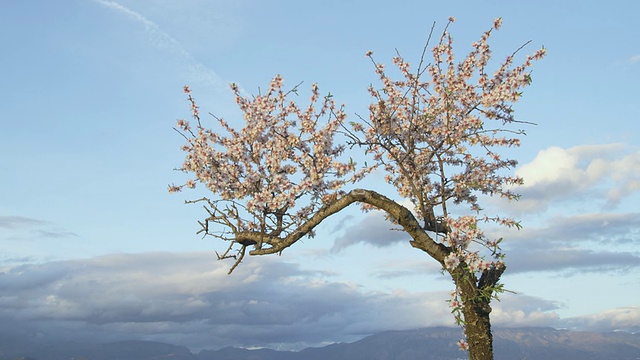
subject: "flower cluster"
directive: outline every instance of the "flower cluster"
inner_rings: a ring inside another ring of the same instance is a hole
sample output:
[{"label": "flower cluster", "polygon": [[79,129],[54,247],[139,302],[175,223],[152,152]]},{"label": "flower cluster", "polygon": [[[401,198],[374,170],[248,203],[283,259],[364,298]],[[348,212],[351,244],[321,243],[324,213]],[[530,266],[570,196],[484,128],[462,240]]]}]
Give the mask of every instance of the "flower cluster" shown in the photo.
[{"label": "flower cluster", "polygon": [[[453,49],[453,39],[446,27],[438,42],[431,50],[432,61],[428,62],[423,56],[417,69],[413,70],[408,61],[398,55],[392,59],[402,76],[400,80],[392,79],[387,73],[384,65],[375,61],[371,50],[366,53],[375,66],[382,88],[369,87],[369,92],[373,99],[369,118],[360,123],[352,123],[351,132],[353,142],[367,147],[379,167],[385,168],[385,180],[396,188],[401,196],[407,198],[413,203],[415,213],[425,221],[425,228],[437,218],[445,219],[449,231],[444,240],[458,254],[449,259],[447,268],[457,266],[456,257],[463,261],[470,269],[480,271],[496,264],[485,262],[474,253],[467,252],[468,244],[476,241],[487,246],[497,255],[497,244],[484,240],[474,217],[453,218],[446,204],[466,204],[475,212],[481,212],[477,194],[497,195],[510,199],[518,198],[510,189],[522,183],[522,179],[516,176],[505,175],[505,170],[513,169],[518,161],[503,158],[498,152],[497,148],[519,146],[518,136],[524,132],[512,127],[519,122],[513,116],[512,104],[520,98],[522,88],[531,83],[529,68],[534,60],[541,59],[545,54],[544,48],[525,58],[521,65],[513,66],[516,53],[507,57],[490,76],[489,69],[491,51],[488,41],[493,31],[500,29],[503,20],[499,18],[494,21],[493,27],[484,33],[479,40],[473,43],[471,52],[460,61],[456,61]],[[509,226],[514,223],[510,220],[484,217],[478,219],[491,220]]]},{"label": "flower cluster", "polygon": [[[381,90],[370,85],[369,92],[374,99],[370,107],[370,115],[366,124],[352,123],[352,129],[358,143],[367,145],[378,165],[387,171],[386,181],[397,188],[401,196],[408,198],[414,203],[416,212],[421,216],[428,216],[433,207],[443,207],[443,216],[449,216],[445,208],[446,202],[468,203],[473,210],[480,210],[475,193],[496,194],[512,199],[516,196],[508,189],[523,182],[519,177],[502,175],[502,170],[512,168],[518,163],[511,159],[503,159],[494,148],[517,146],[521,143],[517,137],[522,131],[506,127],[516,122],[511,106],[520,96],[522,87],[529,85],[531,79],[528,70],[532,62],[545,56],[544,48],[526,58],[522,65],[513,67],[514,55],[509,56],[491,77],[488,73],[488,63],[492,55],[488,41],[492,31],[501,27],[501,19],[496,19],[492,28],[473,44],[473,49],[461,62],[456,62],[453,50],[453,39],[445,28],[438,44],[432,48],[433,61],[423,69],[424,57],[417,70],[413,71],[407,61],[398,55],[392,60],[404,78],[395,81],[386,73],[384,65],[376,62],[370,50],[366,55],[372,60],[382,85]],[[420,78],[424,73],[429,75],[427,81]]]},{"label": "flower cluster", "polygon": [[[466,215],[455,218],[451,217],[446,217],[445,222],[450,230],[443,239],[444,243],[451,249],[451,252],[445,260],[445,268],[450,271],[454,271],[461,263],[471,272],[482,272],[493,267],[504,267],[502,260],[504,256],[500,251],[499,244],[502,240],[488,240],[478,226],[478,218]],[[480,255],[478,251],[472,251],[468,248],[473,242],[490,250],[493,260],[488,261]],[[514,220],[484,217],[483,221],[493,221],[510,226],[518,226],[512,224]]]},{"label": "flower cluster", "polygon": [[[194,130],[187,120],[177,120],[177,127],[188,140],[183,149],[187,154],[181,170],[193,174],[195,178],[180,186],[170,185],[169,192],[180,191],[183,187],[194,188],[197,180],[227,204],[217,203],[217,214],[224,214],[219,222],[228,225],[232,223],[237,231],[268,231],[282,233],[298,225],[314,212],[317,207],[339,193],[345,183],[358,180],[364,175],[363,171],[356,171],[356,164],[351,160],[344,162],[338,160],[345,149],[345,145],[335,145],[334,138],[346,116],[342,107],[338,107],[331,96],[321,97],[317,84],[312,85],[309,105],[301,107],[287,98],[296,88],[288,92],[283,89],[283,78],[279,74],[273,78],[266,94],[251,98],[243,97],[235,84],[231,84],[237,104],[244,115],[245,126],[239,131],[233,128],[223,119],[216,119],[226,135],[204,128],[201,124],[197,106],[188,87],[183,88],[191,105],[192,117],[198,121]],[[307,200],[304,206],[297,205],[301,198]]]}]

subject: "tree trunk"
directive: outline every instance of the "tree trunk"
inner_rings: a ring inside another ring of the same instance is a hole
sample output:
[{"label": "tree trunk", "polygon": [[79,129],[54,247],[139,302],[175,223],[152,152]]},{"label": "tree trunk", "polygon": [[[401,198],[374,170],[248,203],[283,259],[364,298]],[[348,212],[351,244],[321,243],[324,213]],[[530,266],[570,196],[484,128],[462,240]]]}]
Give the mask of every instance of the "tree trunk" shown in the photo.
[{"label": "tree trunk", "polygon": [[491,330],[490,317],[491,308],[490,304],[491,296],[482,296],[477,288],[475,275],[467,273],[456,281],[461,294],[461,298],[463,305],[463,311],[465,324],[464,328],[467,342],[469,347],[469,360],[493,360],[493,338]]},{"label": "tree trunk", "polygon": [[463,311],[466,324],[465,331],[469,348],[469,360],[493,360],[493,340],[489,316],[491,308],[487,301],[475,302],[465,302]]}]

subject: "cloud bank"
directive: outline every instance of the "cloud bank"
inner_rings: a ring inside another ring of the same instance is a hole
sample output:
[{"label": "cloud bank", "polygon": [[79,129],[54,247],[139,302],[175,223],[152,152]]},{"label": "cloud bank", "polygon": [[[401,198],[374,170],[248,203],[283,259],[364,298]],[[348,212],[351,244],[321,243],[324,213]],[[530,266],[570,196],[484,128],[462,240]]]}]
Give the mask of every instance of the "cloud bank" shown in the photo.
[{"label": "cloud bank", "polygon": [[[226,275],[230,263],[214,261],[216,255],[209,253],[145,253],[141,254],[117,254],[82,260],[59,261],[35,265],[14,266],[0,273],[0,335],[20,335],[43,341],[74,339],[81,341],[111,341],[125,339],[142,339],[171,342],[197,349],[205,348],[214,349],[230,345],[247,347],[258,346],[291,349],[340,341],[352,341],[372,333],[392,329],[400,330],[440,325],[454,325],[447,304],[448,292],[415,293],[409,292],[363,292],[358,286],[330,280],[317,273],[300,270],[298,265],[282,262],[275,258],[252,258],[236,270],[232,276]],[[556,304],[543,300],[521,295],[508,297],[495,305],[495,326],[549,325],[557,321]]]},{"label": "cloud bank", "polygon": [[117,340],[132,338],[142,338],[183,344],[191,347],[256,346],[279,346],[282,342],[294,347],[296,343],[315,344],[343,339],[397,327],[405,329],[449,322],[444,294],[422,298],[415,294],[366,294],[347,284],[328,281],[301,270],[295,265],[262,259],[246,263],[231,276],[226,275],[228,263],[214,261],[215,254],[192,253],[188,254],[148,253],[137,255],[112,255],[89,259],[16,266],[0,274],[0,315],[3,332],[20,333],[31,337]]}]

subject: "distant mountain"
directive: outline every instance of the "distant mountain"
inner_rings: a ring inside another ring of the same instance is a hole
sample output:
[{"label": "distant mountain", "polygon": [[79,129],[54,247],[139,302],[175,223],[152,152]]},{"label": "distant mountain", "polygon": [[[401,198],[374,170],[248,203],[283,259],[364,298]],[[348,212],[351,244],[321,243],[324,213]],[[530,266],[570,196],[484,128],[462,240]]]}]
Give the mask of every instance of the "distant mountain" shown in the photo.
[{"label": "distant mountain", "polygon": [[[20,350],[21,355],[17,357],[15,355],[19,351],[4,349],[0,350],[0,359],[31,360],[150,360],[170,359],[175,360],[198,360],[197,356],[192,353],[187,347],[167,344],[158,342],[144,341],[124,341],[104,344],[82,344],[70,342],[53,345],[43,346],[33,346],[27,349]],[[7,353],[13,355],[4,355]]]},{"label": "distant mountain", "polygon": [[[181,360],[419,360],[447,360],[466,359],[466,354],[457,349],[456,343],[461,334],[460,329],[439,327],[405,331],[388,331],[369,336],[353,343],[340,343],[318,348],[307,348],[298,352],[277,351],[269,349],[250,350],[231,347],[214,350],[204,350],[197,354],[193,353],[186,347],[146,341],[128,341],[104,344],[86,344],[68,343],[45,347],[11,348],[10,342],[1,340],[0,360],[158,360],[162,359]],[[548,328],[521,328],[519,329],[498,329],[494,331],[495,360],[640,360],[640,335],[623,332],[602,333],[559,330]],[[25,342],[15,342],[21,346],[25,346]]]},{"label": "distant mountain", "polygon": [[495,360],[510,359],[524,359],[528,360],[541,359],[590,360],[635,360],[640,359],[640,333],[616,332],[603,333],[557,330],[550,328],[523,328],[521,329],[507,329],[497,330],[494,335],[494,346],[496,350]]}]

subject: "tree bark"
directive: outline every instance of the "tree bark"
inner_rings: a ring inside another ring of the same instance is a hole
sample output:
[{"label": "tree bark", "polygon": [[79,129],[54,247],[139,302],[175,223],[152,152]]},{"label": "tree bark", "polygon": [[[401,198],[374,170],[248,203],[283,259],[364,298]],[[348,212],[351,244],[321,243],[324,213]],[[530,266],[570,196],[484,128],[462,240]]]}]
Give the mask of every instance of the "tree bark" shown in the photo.
[{"label": "tree bark", "polygon": [[[464,311],[465,315],[465,319],[469,318],[465,327],[465,332],[469,349],[469,360],[493,360],[493,340],[490,322],[488,313],[484,310],[475,309],[468,311]],[[481,308],[488,307],[490,312],[490,307],[488,303],[479,306]],[[474,305],[478,307],[478,303]]]},{"label": "tree bark", "polygon": [[501,275],[504,271],[506,267],[494,267],[484,270],[479,280],[474,273],[472,273],[459,266],[456,270],[452,271],[451,275],[459,290],[462,303],[463,303],[464,327],[467,343],[469,347],[469,360],[493,360],[493,338],[491,329],[490,316],[492,310],[490,303],[494,290],[494,286],[497,285]]}]

